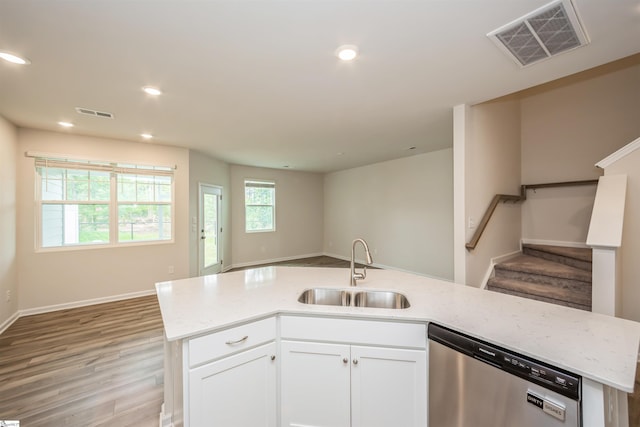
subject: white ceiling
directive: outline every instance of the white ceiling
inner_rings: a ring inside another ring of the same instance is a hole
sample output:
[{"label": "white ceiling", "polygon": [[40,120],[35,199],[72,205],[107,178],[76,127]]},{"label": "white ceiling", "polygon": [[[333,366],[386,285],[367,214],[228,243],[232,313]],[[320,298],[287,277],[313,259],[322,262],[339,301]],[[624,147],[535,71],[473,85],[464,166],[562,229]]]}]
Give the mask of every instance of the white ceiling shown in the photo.
[{"label": "white ceiling", "polygon": [[[0,62],[0,114],[18,126],[59,131],[58,120],[74,121],[73,133],[139,141],[142,131],[155,135],[153,143],[189,147],[230,163],[321,172],[338,170],[450,147],[452,143],[452,107],[466,102],[471,104],[495,98],[640,52],[640,8],[638,0],[573,0],[591,44],[524,69],[517,66],[486,37],[487,33],[548,3],[548,0],[380,0],[376,1],[318,0],[0,0],[0,49],[26,55],[32,63],[26,67]],[[341,44],[358,44],[361,55],[352,63],[340,63],[334,52]],[[114,120],[78,115],[75,106],[114,113]],[[155,100],[140,91],[143,85],[159,86],[165,94]]]}]

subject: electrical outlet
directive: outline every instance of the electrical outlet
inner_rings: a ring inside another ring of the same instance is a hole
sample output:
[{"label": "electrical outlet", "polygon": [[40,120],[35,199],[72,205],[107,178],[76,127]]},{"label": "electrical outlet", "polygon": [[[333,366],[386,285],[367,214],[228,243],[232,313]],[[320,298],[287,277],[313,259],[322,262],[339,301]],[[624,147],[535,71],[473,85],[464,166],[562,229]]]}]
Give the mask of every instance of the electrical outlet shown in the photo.
[{"label": "electrical outlet", "polygon": [[174,266],[172,265],[168,267],[168,274],[173,274],[174,272]]},{"label": "electrical outlet", "polygon": [[11,290],[7,290],[6,293],[6,302],[10,302],[11,300]]},{"label": "electrical outlet", "polygon": [[468,228],[470,229],[474,229],[476,226],[475,219],[473,217],[469,217],[468,220]]}]

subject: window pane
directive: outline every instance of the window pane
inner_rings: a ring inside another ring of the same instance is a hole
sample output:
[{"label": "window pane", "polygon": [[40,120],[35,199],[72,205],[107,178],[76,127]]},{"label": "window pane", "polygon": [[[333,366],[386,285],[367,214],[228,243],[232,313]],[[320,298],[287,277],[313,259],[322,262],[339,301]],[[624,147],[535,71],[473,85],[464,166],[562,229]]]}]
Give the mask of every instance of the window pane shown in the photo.
[{"label": "window pane", "polygon": [[42,200],[63,200],[64,196],[63,173],[63,169],[51,168],[38,168],[38,172],[41,180],[41,194]]},{"label": "window pane", "polygon": [[218,196],[214,194],[205,194],[203,196],[203,227],[206,238],[204,242],[204,252],[203,256],[204,260],[204,267],[206,268],[218,263],[218,258],[217,233],[216,233],[218,226],[217,222],[218,218]]},{"label": "window pane", "polygon": [[42,201],[64,200],[73,201],[85,201],[89,200],[102,201],[108,201],[110,198],[110,174],[107,172],[70,169],[52,168],[37,168],[40,178]]},{"label": "window pane", "polygon": [[143,178],[138,180],[137,184],[136,197],[136,201],[147,202],[154,201],[154,188],[153,183],[148,182],[148,179],[143,179],[148,177]]},{"label": "window pane", "polygon": [[246,206],[246,231],[268,231],[274,229],[273,222],[273,206]]},{"label": "window pane", "polygon": [[84,201],[88,200],[89,186],[89,171],[68,169],[66,171],[66,200],[77,201]]},{"label": "window pane", "polygon": [[[172,229],[173,177],[169,168],[131,166],[132,170],[122,170],[115,163],[103,162],[88,162],[77,160],[67,162],[61,159],[36,159],[36,167],[40,212],[39,219],[40,237],[39,248],[62,247],[72,245],[115,244],[119,242],[172,240]],[[157,173],[164,174],[156,176],[137,173],[147,172]],[[118,237],[109,234],[118,228]]]},{"label": "window pane", "polygon": [[80,205],[76,204],[42,204],[42,247],[51,247],[84,244],[103,244],[109,242],[109,205],[101,204]]},{"label": "window pane", "polygon": [[171,188],[172,178],[167,176],[133,175],[129,174],[118,174],[118,201],[145,202],[164,201],[171,202]]},{"label": "window pane", "polygon": [[156,197],[155,201],[170,202],[172,197],[171,190],[171,177],[165,176],[156,177]]},{"label": "window pane", "polygon": [[42,226],[41,233],[42,231],[42,247],[52,247],[64,245],[64,226],[63,205],[42,205],[42,216],[41,220]]},{"label": "window pane", "polygon": [[106,172],[89,171],[90,181],[90,200],[95,201],[110,201],[110,173]]},{"label": "window pane", "polygon": [[275,183],[271,182],[245,181],[245,231],[275,231],[274,219],[275,207]]},{"label": "window pane", "polygon": [[166,204],[150,205],[124,204],[119,204],[118,211],[118,238],[119,242],[136,241],[165,240],[171,240],[171,206]]},{"label": "window pane", "polygon": [[266,188],[246,187],[245,192],[245,203],[253,205],[274,205],[275,188]]},{"label": "window pane", "polygon": [[117,179],[117,196],[119,201],[136,201],[136,176],[134,175],[118,174]]}]

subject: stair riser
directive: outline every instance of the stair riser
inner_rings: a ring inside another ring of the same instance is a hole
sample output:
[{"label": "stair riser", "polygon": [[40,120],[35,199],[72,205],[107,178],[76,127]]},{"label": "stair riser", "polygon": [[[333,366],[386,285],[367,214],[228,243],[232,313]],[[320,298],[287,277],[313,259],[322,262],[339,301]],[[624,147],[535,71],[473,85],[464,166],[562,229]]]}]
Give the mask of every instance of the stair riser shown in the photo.
[{"label": "stair riser", "polygon": [[578,304],[571,302],[567,301],[563,301],[552,299],[537,295],[523,293],[505,289],[488,286],[487,289],[492,291],[536,300],[564,306],[569,307],[575,308],[587,311],[591,311],[591,304],[587,305]]},{"label": "stair riser", "polygon": [[527,255],[533,256],[555,262],[570,266],[576,268],[587,271],[592,271],[592,263],[590,262],[567,257],[533,249],[527,247],[523,247],[523,253]]},{"label": "stair riser", "polygon": [[523,245],[523,253],[510,258],[495,266],[494,275],[487,284],[487,289],[512,295],[580,309],[590,311],[592,303],[592,263],[592,251],[588,249],[552,246],[546,245],[528,245]]},{"label": "stair riser", "polygon": [[579,291],[586,288],[591,289],[591,282],[568,278],[554,277],[544,275],[512,270],[500,268],[500,266],[496,266],[494,270],[496,277],[501,277],[535,283],[540,283],[572,289]]},{"label": "stair riser", "polygon": [[591,288],[583,288],[577,291],[575,289],[546,284],[520,281],[511,279],[505,280],[501,278],[491,278],[486,286],[491,289],[501,289],[513,294],[524,295],[529,295],[536,296],[546,301],[561,301],[590,307],[592,302]]}]

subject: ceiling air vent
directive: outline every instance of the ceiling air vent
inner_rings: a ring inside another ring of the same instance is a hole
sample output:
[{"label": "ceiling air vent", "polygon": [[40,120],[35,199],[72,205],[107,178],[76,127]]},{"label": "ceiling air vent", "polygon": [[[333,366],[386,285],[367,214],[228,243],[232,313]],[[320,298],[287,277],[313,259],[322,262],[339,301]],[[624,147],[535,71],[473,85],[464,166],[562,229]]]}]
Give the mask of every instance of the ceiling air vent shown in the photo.
[{"label": "ceiling air vent", "polygon": [[111,113],[107,112],[103,112],[81,107],[76,107],[75,110],[80,114],[88,115],[98,117],[113,119],[114,115]]},{"label": "ceiling air vent", "polygon": [[570,0],[557,0],[542,7],[486,35],[521,66],[527,66],[560,53],[568,51],[587,44],[588,39],[580,23],[575,10]]}]

